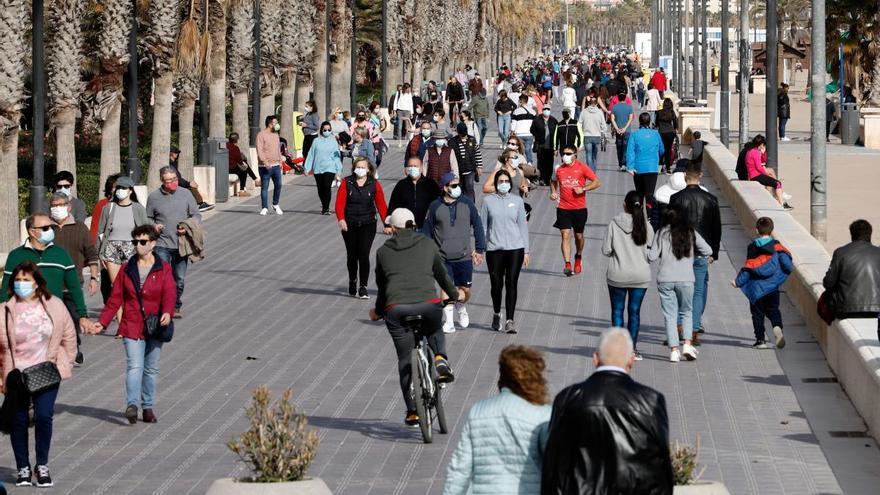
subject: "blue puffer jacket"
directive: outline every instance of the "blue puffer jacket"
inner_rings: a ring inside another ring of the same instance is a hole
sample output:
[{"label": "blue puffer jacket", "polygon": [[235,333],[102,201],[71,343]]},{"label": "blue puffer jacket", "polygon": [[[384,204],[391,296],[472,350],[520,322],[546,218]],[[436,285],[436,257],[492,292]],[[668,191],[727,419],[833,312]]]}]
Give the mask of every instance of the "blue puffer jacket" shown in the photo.
[{"label": "blue puffer jacket", "polygon": [[633,171],[637,174],[648,173],[658,173],[660,157],[665,151],[659,132],[653,129],[641,128],[629,134],[627,145],[626,156],[626,165],[628,171]]},{"label": "blue puffer jacket", "polygon": [[749,244],[747,252],[747,259],[744,266],[739,272],[735,280],[736,284],[752,304],[761,298],[778,289],[787,279],[794,269],[791,254],[783,245],[773,238],[769,237],[759,237]]},{"label": "blue puffer jacket", "polygon": [[514,495],[539,494],[541,490],[542,459],[547,439],[551,406],[531,404],[504,387],[499,395],[476,403],[471,410],[447,469],[447,477],[443,492],[444,495],[486,494],[497,495]]}]

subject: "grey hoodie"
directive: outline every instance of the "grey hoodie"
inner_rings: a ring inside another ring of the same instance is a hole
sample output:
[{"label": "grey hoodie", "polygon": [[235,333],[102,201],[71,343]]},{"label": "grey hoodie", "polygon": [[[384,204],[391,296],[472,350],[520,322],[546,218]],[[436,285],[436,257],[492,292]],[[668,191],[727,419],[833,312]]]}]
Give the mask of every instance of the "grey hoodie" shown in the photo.
[{"label": "grey hoodie", "polygon": [[669,227],[663,227],[656,235],[651,245],[648,255],[648,259],[652,263],[659,260],[659,270],[657,276],[657,283],[670,282],[694,283],[695,279],[693,265],[695,252],[700,255],[707,256],[712,255],[712,249],[699,233],[694,232],[695,238],[694,246],[689,257],[677,259],[672,252],[671,243],[671,236]]},{"label": "grey hoodie", "polygon": [[626,288],[647,288],[651,281],[651,272],[647,257],[649,245],[654,235],[651,225],[646,220],[647,235],[645,244],[640,246],[636,245],[632,238],[633,218],[631,214],[622,211],[612,219],[608,226],[602,249],[602,253],[610,258],[607,273],[607,284],[613,287]]},{"label": "grey hoodie", "polygon": [[581,114],[579,119],[582,129],[584,137],[599,137],[606,132],[607,126],[603,111],[596,106],[590,104]]}]

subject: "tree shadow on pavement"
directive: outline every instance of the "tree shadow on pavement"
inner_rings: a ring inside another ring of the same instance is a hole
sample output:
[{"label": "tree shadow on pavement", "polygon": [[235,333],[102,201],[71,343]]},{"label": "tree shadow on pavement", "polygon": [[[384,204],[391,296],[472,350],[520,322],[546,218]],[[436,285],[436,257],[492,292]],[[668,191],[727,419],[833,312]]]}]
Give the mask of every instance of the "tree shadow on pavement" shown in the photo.
[{"label": "tree shadow on pavement", "polygon": [[351,298],[348,294],[346,294],[342,288],[334,289],[323,289],[312,287],[286,287],[281,289],[281,291],[286,293],[303,295],[304,294],[321,295],[342,297]]},{"label": "tree shadow on pavement", "polygon": [[322,416],[308,416],[309,425],[319,428],[348,431],[361,434],[369,438],[398,443],[422,444],[422,440],[418,429],[409,429],[401,423],[395,423],[390,420],[349,418],[338,418]]},{"label": "tree shadow on pavement", "polygon": [[530,347],[542,352],[554,354],[579,356],[586,357],[591,357],[596,349],[592,347],[577,346],[573,347],[554,347],[539,345],[533,345]]},{"label": "tree shadow on pavement", "polygon": [[791,383],[786,375],[773,375],[765,376],[743,375],[743,380],[749,383],[757,383],[790,387]]},{"label": "tree shadow on pavement", "polygon": [[113,424],[123,426],[127,426],[128,422],[122,420],[122,412],[89,406],[71,405],[56,402],[55,409],[56,414],[61,413],[65,413],[80,416],[85,416],[100,420]]}]

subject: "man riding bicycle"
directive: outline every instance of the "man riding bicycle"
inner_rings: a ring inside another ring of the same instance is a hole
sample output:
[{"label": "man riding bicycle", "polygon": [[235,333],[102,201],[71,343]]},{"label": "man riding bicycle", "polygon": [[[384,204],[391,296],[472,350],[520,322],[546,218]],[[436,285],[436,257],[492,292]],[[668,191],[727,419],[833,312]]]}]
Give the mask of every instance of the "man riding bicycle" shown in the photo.
[{"label": "man riding bicycle", "polygon": [[416,338],[403,322],[406,317],[413,315],[422,315],[423,329],[429,345],[435,354],[434,363],[438,375],[437,382],[453,382],[454,375],[447,359],[444,334],[441,330],[442,322],[442,308],[435,287],[435,280],[446,294],[456,294],[459,301],[464,299],[463,291],[459,290],[450,278],[436,244],[426,237],[415,232],[415,217],[409,209],[397,208],[392,212],[390,220],[393,235],[377,250],[375,270],[378,291],[375,308],[370,310],[370,318],[374,321],[384,318],[396,349],[401,388],[407,408],[405,423],[409,426],[418,427],[419,419],[410,389],[412,373],[410,354],[414,347]]}]

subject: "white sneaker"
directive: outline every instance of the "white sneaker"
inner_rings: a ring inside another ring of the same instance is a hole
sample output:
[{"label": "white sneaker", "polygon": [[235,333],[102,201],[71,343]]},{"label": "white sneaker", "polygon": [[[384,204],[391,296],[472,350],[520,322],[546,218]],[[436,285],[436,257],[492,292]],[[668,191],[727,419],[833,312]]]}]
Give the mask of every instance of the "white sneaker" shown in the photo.
[{"label": "white sneaker", "polygon": [[787,201],[791,199],[792,199],[792,195],[788,193],[783,193],[783,198],[786,202]]},{"label": "white sneaker", "polygon": [[443,332],[448,334],[456,331],[454,323],[453,309],[452,306],[445,306],[443,309]]},{"label": "white sneaker", "polygon": [[281,209],[279,205],[273,205],[273,208],[276,214],[279,215],[283,215],[283,211]]},{"label": "white sneaker", "polygon": [[671,351],[670,358],[670,362],[676,363],[680,361],[681,354],[677,348]]},{"label": "white sneaker", "polygon": [[261,217],[262,216],[266,216],[268,212],[268,209],[266,208],[262,208],[260,212]]},{"label": "white sneaker", "polygon": [[331,187],[336,188],[338,188],[340,184],[340,182],[338,179],[334,179],[334,180]]},{"label": "white sneaker", "polygon": [[784,348],[786,343],[785,340],[782,328],[777,326],[773,326],[773,331],[776,341],[776,349],[780,349]]},{"label": "white sneaker", "polygon": [[465,304],[460,303],[456,303],[455,306],[456,314],[457,312],[459,326],[466,329],[469,325],[469,316]]},{"label": "white sneaker", "polygon": [[682,353],[686,360],[693,361],[697,359],[697,350],[692,345],[688,344],[684,344],[682,348]]},{"label": "white sneaker", "polygon": [[780,139],[782,140],[780,141],[787,142],[792,140],[788,137],[784,137]]}]

